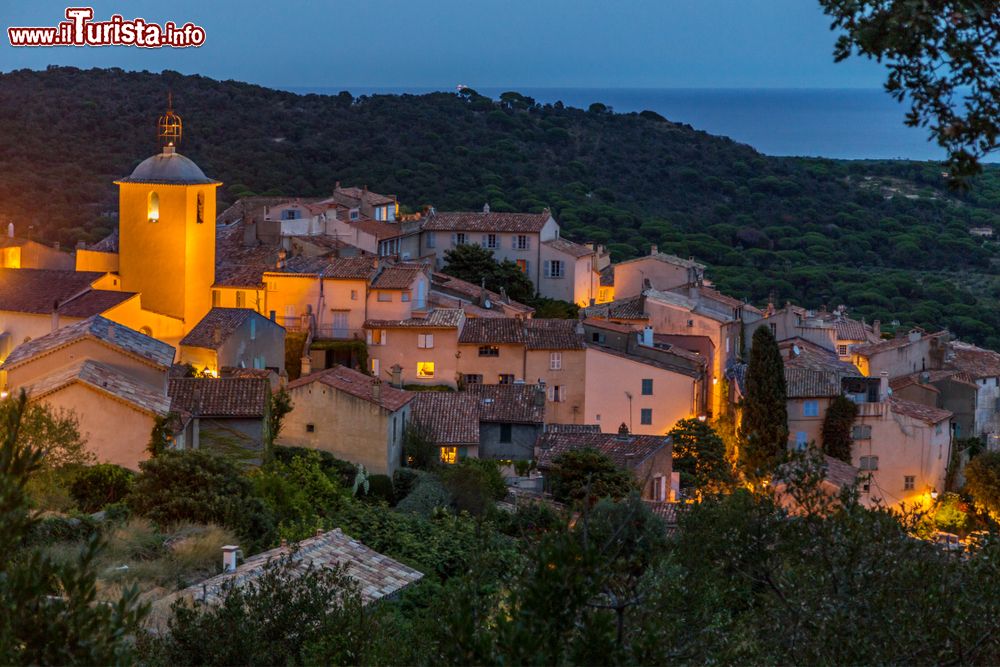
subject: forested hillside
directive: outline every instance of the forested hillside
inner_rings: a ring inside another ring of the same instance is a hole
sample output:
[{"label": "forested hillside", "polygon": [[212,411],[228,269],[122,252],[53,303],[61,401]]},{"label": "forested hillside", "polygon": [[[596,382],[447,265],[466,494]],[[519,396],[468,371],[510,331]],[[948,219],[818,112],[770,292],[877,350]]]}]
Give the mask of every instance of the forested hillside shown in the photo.
[{"label": "forested hillside", "polygon": [[746,146],[671,122],[654,113],[615,114],[597,104],[586,110],[545,105],[513,93],[498,102],[471,93],[364,97],[299,95],[195,76],[54,68],[44,72],[21,71],[0,75],[0,216],[13,220],[22,234],[30,224],[35,236],[68,243],[101,238],[113,225],[117,194],[112,182],[156,150],[155,123],[170,89],[185,124],[184,152],[226,185],[220,189],[220,207],[247,193],[321,196],[338,180],[398,195],[404,207],[479,208],[488,201],[493,210],[537,210],[549,205],[571,239],[608,243],[616,259],[647,251],[650,242],[682,256],[692,255],[711,266],[710,275],[726,291],[761,304],[770,293],[810,306],[848,304],[855,315],[926,326],[946,326],[967,339],[1000,348],[996,246],[971,237],[969,227],[995,225],[1000,204],[1000,170],[990,169],[961,197],[946,190],[939,165],[924,163],[855,162],[767,157]]}]

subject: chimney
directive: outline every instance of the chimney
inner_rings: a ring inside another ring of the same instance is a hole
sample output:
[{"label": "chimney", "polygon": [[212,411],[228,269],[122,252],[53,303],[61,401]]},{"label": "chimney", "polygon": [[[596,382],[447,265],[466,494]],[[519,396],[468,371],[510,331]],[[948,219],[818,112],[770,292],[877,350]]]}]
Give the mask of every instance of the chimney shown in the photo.
[{"label": "chimney", "polygon": [[884,402],[888,398],[889,394],[889,379],[887,370],[880,373],[880,388],[879,392],[880,402]]},{"label": "chimney", "polygon": [[873,321],[873,333],[876,338],[881,338],[881,322],[878,318]]},{"label": "chimney", "polygon": [[908,341],[912,343],[920,340],[922,336],[921,331],[914,329],[908,332]]},{"label": "chimney", "polygon": [[59,326],[59,311],[58,313],[59,304],[58,300],[53,300],[53,306],[51,316],[51,330],[54,331],[58,330]]},{"label": "chimney", "polygon": [[371,390],[372,400],[376,403],[381,404],[382,396],[382,384],[380,379],[376,378],[371,382]]},{"label": "chimney", "polygon": [[650,249],[650,255],[656,255],[658,252],[658,245],[656,244],[651,244]]},{"label": "chimney", "polygon": [[310,374],[312,372],[311,363],[311,357],[307,354],[301,357],[301,367],[300,378]]},{"label": "chimney", "polygon": [[625,422],[622,422],[618,429],[617,439],[623,440],[627,439],[629,435],[629,431],[628,427]]},{"label": "chimney", "polygon": [[641,334],[641,345],[648,347],[654,347],[654,337],[653,339],[654,330],[652,326],[648,325],[644,327],[644,328]]},{"label": "chimney", "polygon": [[287,254],[286,250],[282,249],[278,253],[278,258],[276,264],[276,268],[281,269],[285,267],[286,262]]},{"label": "chimney", "polygon": [[402,368],[399,364],[395,364],[390,368],[391,378],[391,385],[397,388],[402,388]]},{"label": "chimney", "polygon": [[533,398],[534,406],[538,408],[544,408],[546,397],[546,388],[543,380],[540,378],[534,389]]},{"label": "chimney", "polygon": [[489,213],[490,211],[490,207],[488,202],[484,204],[483,209],[483,213]]},{"label": "chimney", "polygon": [[237,565],[239,546],[237,545],[226,545],[222,547],[223,555],[223,572],[235,572]]}]

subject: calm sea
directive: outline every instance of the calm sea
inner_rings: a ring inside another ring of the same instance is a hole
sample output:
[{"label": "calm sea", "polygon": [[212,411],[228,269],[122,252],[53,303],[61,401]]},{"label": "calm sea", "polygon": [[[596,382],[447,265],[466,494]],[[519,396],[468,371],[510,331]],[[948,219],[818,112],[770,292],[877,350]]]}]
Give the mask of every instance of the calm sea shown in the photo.
[{"label": "calm sea", "polygon": [[[896,159],[935,160],[943,158],[943,151],[928,141],[926,130],[907,128],[903,123],[906,107],[898,103],[881,90],[855,89],[623,89],[567,88],[476,88],[479,93],[496,98],[506,90],[515,90],[542,103],[561,101],[567,105],[586,108],[593,102],[601,102],[620,112],[654,110],[672,121],[687,123],[698,129],[746,143],[769,155],[816,156],[847,159]],[[354,95],[398,93],[422,93],[455,88],[373,88],[356,87],[347,89]],[[343,88],[288,88],[291,92],[335,94]]]}]

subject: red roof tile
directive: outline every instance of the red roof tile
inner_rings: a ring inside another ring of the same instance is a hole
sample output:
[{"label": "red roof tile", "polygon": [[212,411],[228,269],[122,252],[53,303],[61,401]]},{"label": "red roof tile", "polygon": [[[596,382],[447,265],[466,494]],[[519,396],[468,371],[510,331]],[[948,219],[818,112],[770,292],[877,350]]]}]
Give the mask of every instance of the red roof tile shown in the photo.
[{"label": "red roof tile", "polygon": [[171,399],[171,410],[185,412],[195,416],[241,418],[262,418],[266,413],[268,401],[270,397],[270,382],[267,378],[228,377],[226,378],[172,378],[169,382],[168,393]]},{"label": "red roof tile", "polygon": [[525,342],[528,350],[582,350],[586,348],[584,333],[578,320],[542,318],[522,320],[525,330]]},{"label": "red roof tile", "polygon": [[[459,328],[464,318],[464,314],[461,309],[437,308],[422,318],[410,318],[402,320],[367,320],[364,324],[365,329],[427,328],[446,329]],[[466,324],[473,321],[469,319]]]},{"label": "red roof tile", "polygon": [[554,459],[563,453],[588,449],[594,449],[608,456],[616,466],[623,468],[634,467],[665,447],[670,450],[671,445],[668,436],[638,435],[631,434],[624,436],[613,434],[588,432],[582,433],[565,433],[555,432],[542,434],[538,442],[538,468],[543,469],[551,468]]},{"label": "red roof tile", "polygon": [[479,417],[481,422],[537,424],[544,424],[545,406],[544,401],[539,405],[536,401],[536,395],[539,390],[536,385],[522,384],[490,385],[482,384],[474,384],[467,387],[467,393],[479,401]]},{"label": "red roof tile", "polygon": [[570,241],[561,237],[544,242],[544,244],[554,250],[571,256],[578,259],[584,257],[595,254],[593,249],[587,246]]},{"label": "red roof tile", "polygon": [[479,422],[479,404],[476,396],[463,392],[428,392],[417,392],[411,406],[411,419],[429,429],[436,444],[444,446],[478,445],[480,437]]},{"label": "red roof tile", "polygon": [[[66,270],[32,269],[0,269],[0,310],[14,312],[42,314],[50,314],[57,302],[61,304],[83,295],[92,289],[91,284],[106,274],[98,272],[81,272]],[[95,308],[103,305],[107,302],[98,298],[93,303]],[[124,293],[122,300],[132,297],[134,293]],[[98,314],[102,311],[88,312],[86,316]],[[116,305],[120,300],[107,306]]]},{"label": "red roof tile", "polygon": [[255,317],[267,321],[270,325],[279,326],[250,309],[244,308],[226,308],[214,307],[198,323],[180,342],[181,346],[197,347],[209,349],[217,349],[241,326],[250,319]]},{"label": "red roof tile", "polygon": [[403,290],[410,289],[417,278],[424,271],[422,267],[411,265],[404,266],[386,266],[379,272],[371,284],[372,289],[385,290]]},{"label": "red roof tile", "polygon": [[112,366],[93,360],[86,360],[60,368],[34,382],[26,391],[34,401],[74,383],[81,383],[133,406],[139,410],[165,417],[169,410],[170,400],[162,389],[139,381]]},{"label": "red roof tile", "polygon": [[891,410],[895,413],[905,415],[932,425],[936,424],[950,418],[953,413],[949,411],[929,406],[895,397],[890,397],[889,402]]},{"label": "red roof tile", "polygon": [[[380,382],[378,390],[374,387],[375,379],[358,371],[341,366],[337,366],[302,377],[288,384],[288,389],[292,390],[318,382],[375,404],[389,411],[397,411],[413,399],[414,393],[393,387],[387,383]],[[376,395],[381,395],[377,400]]]},{"label": "red roof tile", "polygon": [[525,340],[523,321],[516,318],[480,318],[466,321],[459,339],[459,343],[464,344],[524,344]]},{"label": "red roof tile", "polygon": [[427,231],[459,231],[492,232],[536,233],[541,230],[551,217],[548,211],[539,214],[521,213],[479,212],[436,212],[431,214],[424,220],[423,229]]},{"label": "red roof tile", "polygon": [[966,373],[972,377],[978,379],[985,378],[1000,377],[1000,353],[957,341],[950,344],[946,357],[947,364]]}]

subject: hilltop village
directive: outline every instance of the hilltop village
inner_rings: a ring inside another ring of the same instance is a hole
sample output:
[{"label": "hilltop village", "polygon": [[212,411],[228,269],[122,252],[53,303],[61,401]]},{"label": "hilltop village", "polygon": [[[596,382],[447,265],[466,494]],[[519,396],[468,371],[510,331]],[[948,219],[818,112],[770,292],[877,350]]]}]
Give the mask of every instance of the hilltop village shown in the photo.
[{"label": "hilltop village", "polygon": [[[415,424],[431,435],[441,463],[478,458],[507,462],[507,483],[526,492],[544,493],[547,465],[562,452],[597,448],[632,473],[649,503],[680,503],[686,496],[672,462],[670,432],[682,419],[738,421],[753,333],[766,326],[778,343],[785,369],[789,450],[820,448],[827,409],[842,395],[856,405],[850,460],[830,465],[838,484],[859,481],[863,503],[896,505],[926,502],[954,486],[955,441],[977,435],[994,449],[1000,426],[1000,354],[954,340],[946,331],[884,330],[881,323],[853,320],[845,305],[813,311],[788,303],[756,307],[715,290],[703,264],[650,249],[648,255],[614,263],[604,247],[563,238],[558,220],[547,210],[536,213],[434,210],[402,215],[395,196],[336,183],[328,197],[249,197],[216,211],[217,182],[177,151],[168,131],[161,150],[119,180],[119,229],[99,243],[66,251],[20,236],[13,224],[0,242],[0,382],[5,396],[24,390],[33,401],[74,412],[88,447],[99,460],[135,469],[149,457],[150,433],[160,428],[174,450],[222,448],[259,463],[271,443],[322,450],[375,474],[391,475],[406,464],[404,433]],[[576,319],[539,318],[530,306],[447,273],[449,252],[473,244],[517,265],[539,296],[579,307]],[[276,434],[270,416],[275,392],[287,392],[291,408]],[[533,462],[516,472],[514,462]]]}]

